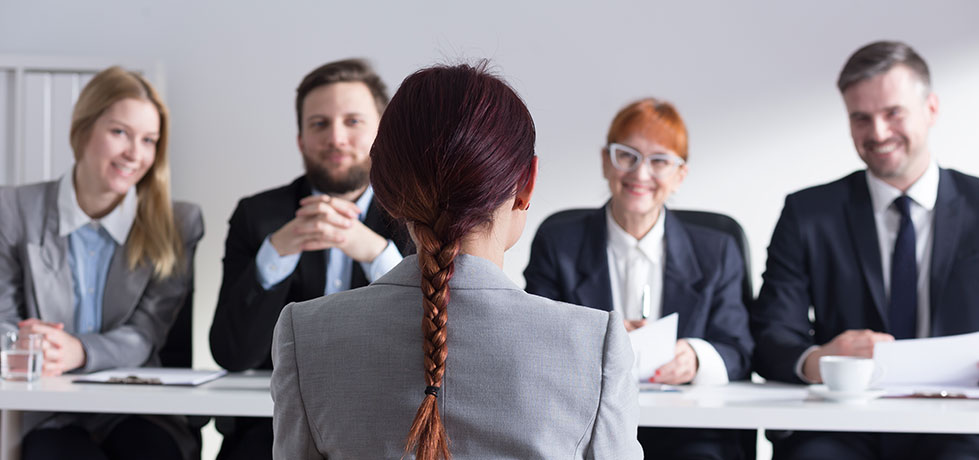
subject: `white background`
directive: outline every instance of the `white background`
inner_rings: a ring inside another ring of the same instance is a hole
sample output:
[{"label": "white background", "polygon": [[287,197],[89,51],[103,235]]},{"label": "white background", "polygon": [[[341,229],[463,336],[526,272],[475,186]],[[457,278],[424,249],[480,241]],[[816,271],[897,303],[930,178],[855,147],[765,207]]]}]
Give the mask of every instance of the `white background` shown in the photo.
[{"label": "white background", "polygon": [[313,1],[281,2],[102,0],[83,1],[0,0],[0,54],[104,58],[158,62],[163,70],[165,95],[173,117],[171,145],[174,197],[202,205],[207,231],[197,253],[197,292],[195,302],[195,365],[213,367],[206,340],[221,279],[221,260],[228,219],[239,198],[289,182],[303,170],[295,141],[294,90],[304,74],[324,62],[352,56],[370,57],[393,93],[406,74],[429,64],[489,58],[526,101],[536,121],[541,172],[524,237],[507,255],[505,270],[520,286],[532,236],[541,220],[559,209],[601,205],[609,196],[600,171],[599,150],[614,112],[633,99],[651,95],[675,102],[690,131],[690,173],[671,206],[726,212],[739,220],[749,234],[756,291],[766,258],[765,250],[787,193],[840,177],[862,166],[851,144],[846,116],[834,82],[847,56],[862,44],[879,39],[900,39],[915,47],[930,65],[941,104],[939,120],[931,136],[932,150],[941,165],[979,175],[979,113],[979,1],[724,1],[587,3],[494,1],[345,2]]}]

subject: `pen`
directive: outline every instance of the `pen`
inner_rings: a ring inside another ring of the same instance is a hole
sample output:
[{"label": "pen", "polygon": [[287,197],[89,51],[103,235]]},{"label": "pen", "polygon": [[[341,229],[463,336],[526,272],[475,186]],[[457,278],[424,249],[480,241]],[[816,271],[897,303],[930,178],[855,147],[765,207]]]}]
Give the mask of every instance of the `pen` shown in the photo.
[{"label": "pen", "polygon": [[651,313],[650,306],[650,288],[648,284],[643,286],[641,301],[641,313],[642,319],[648,319]]}]

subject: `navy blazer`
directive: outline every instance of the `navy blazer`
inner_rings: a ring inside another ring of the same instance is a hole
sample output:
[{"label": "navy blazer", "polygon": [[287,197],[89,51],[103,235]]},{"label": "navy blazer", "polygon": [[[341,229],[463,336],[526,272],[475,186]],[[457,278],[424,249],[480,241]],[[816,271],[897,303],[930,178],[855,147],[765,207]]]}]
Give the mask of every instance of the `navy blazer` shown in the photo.
[{"label": "navy blazer", "polygon": [[[870,196],[864,171],[858,171],[834,182],[814,187],[789,195],[772,237],[763,287],[751,311],[752,332],[758,344],[754,357],[755,370],[765,378],[799,383],[794,364],[809,346],[824,344],[848,329],[867,329],[888,332],[887,294],[884,290],[879,245]],[[979,179],[953,170],[941,169],[934,214],[933,246],[930,273],[930,336],[952,335],[979,330],[979,187]],[[810,322],[808,312],[810,305],[815,309],[815,322]]]},{"label": "navy blazer", "polygon": [[[742,299],[743,260],[732,237],[716,230],[683,223],[667,209],[664,214],[666,257],[663,285],[662,316],[679,312],[678,337],[700,338],[710,343],[722,357],[730,380],[747,379],[753,344],[749,331],[747,311]],[[596,209],[578,209],[559,212],[547,218],[540,226],[532,244],[530,260],[524,272],[528,292],[553,299],[608,311],[612,310],[612,295],[607,252],[608,239],[605,207]]]}]

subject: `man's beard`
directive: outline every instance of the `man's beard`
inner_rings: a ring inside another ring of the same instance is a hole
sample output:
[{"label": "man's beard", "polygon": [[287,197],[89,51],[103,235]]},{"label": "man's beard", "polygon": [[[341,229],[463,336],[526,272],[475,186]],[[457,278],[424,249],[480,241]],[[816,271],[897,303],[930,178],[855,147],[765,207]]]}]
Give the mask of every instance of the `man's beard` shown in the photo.
[{"label": "man's beard", "polygon": [[306,175],[312,186],[317,190],[325,194],[336,195],[352,192],[364,187],[368,184],[369,180],[370,161],[366,160],[360,163],[351,166],[346,174],[341,177],[333,177],[333,173],[321,165],[309,160],[304,154],[303,159],[306,171]]}]

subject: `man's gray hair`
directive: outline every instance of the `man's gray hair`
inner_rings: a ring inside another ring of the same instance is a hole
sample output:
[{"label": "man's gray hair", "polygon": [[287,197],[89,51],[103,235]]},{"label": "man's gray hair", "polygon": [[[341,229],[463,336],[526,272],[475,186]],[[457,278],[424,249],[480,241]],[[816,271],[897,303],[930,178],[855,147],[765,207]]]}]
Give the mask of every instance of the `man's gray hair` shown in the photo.
[{"label": "man's gray hair", "polygon": [[878,41],[866,45],[855,52],[847,61],[840,73],[837,84],[841,94],[854,84],[887,72],[897,65],[904,65],[914,73],[927,90],[931,89],[930,73],[927,65],[920,55],[905,43],[894,41]]}]

